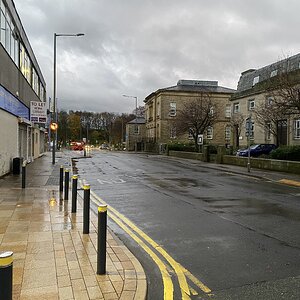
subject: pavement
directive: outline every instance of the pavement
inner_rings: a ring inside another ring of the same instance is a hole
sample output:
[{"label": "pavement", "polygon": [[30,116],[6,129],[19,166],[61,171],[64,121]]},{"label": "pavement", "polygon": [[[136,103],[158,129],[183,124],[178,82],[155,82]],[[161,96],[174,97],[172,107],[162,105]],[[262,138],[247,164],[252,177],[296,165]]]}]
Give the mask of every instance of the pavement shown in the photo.
[{"label": "pavement", "polygon": [[243,167],[231,165],[217,164],[210,163],[206,165],[209,168],[213,168],[215,169],[233,173],[246,176],[251,176],[259,179],[263,179],[267,181],[270,181],[291,186],[293,186],[300,187],[300,175],[291,173],[282,172],[278,172],[266,170],[261,169],[251,168],[249,173],[247,167]]},{"label": "pavement", "polygon": [[[71,200],[62,200],[59,191],[59,170],[61,165],[71,169],[71,158],[58,151],[56,164],[52,165],[51,153],[47,153],[26,166],[26,188],[22,189],[21,175],[8,175],[0,178],[0,251],[13,251],[13,300],[42,299],[107,299],[139,300],[146,299],[147,285],[145,273],[140,263],[108,227],[107,237],[106,270],[106,275],[97,275],[97,216],[91,211],[90,218],[90,234],[83,234],[83,215],[82,198],[78,192],[77,213],[71,213]],[[71,199],[71,190],[68,197]]]},{"label": "pavement", "polygon": [[205,168],[214,169],[219,171],[231,173],[236,174],[247,177],[253,177],[264,180],[277,183],[291,186],[300,187],[300,175],[291,173],[283,172],[279,172],[260,169],[251,168],[249,173],[247,167],[238,166],[232,165],[202,162],[198,160],[178,158],[170,156],[170,159],[181,161],[188,161],[192,164],[196,166],[201,166],[201,168]]},{"label": "pavement", "polygon": [[[78,193],[77,213],[71,213],[71,200],[62,200],[59,191],[59,169],[62,164],[66,168],[72,169],[69,153],[58,152],[56,165],[52,165],[51,153],[47,153],[26,166],[26,189],[21,189],[21,175],[10,175],[0,178],[0,251],[13,251],[13,299],[29,300],[40,299],[120,299],[127,300],[132,299],[139,300],[146,299],[147,289],[146,275],[140,263],[108,227],[106,260],[106,275],[96,275],[97,259],[97,216],[91,211],[90,228],[90,234],[82,234],[83,220],[82,193]],[[248,173],[247,168],[228,165],[222,165],[189,160],[191,164],[200,165],[205,168],[210,168],[243,176],[250,176],[288,185],[300,186],[300,175],[253,169]],[[68,197],[71,199],[71,190]]]}]

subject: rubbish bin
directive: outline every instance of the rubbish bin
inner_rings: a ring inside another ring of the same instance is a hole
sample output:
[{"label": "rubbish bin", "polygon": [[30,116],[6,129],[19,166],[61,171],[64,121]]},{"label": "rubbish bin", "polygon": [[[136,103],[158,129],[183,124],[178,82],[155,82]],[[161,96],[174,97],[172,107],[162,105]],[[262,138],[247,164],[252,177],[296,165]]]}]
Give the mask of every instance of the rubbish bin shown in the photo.
[{"label": "rubbish bin", "polygon": [[23,163],[23,158],[21,157],[15,157],[17,158],[13,158],[13,174],[15,175],[19,175],[21,172],[21,167]]}]

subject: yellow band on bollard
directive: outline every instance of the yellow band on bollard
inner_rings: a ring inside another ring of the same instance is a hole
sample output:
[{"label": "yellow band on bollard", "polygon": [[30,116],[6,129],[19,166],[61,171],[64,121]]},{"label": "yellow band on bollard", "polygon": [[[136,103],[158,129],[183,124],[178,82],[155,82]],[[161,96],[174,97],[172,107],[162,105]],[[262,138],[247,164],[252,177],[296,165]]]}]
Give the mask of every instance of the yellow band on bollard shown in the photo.
[{"label": "yellow band on bollard", "polygon": [[69,169],[65,169],[65,172],[69,172]]},{"label": "yellow band on bollard", "polygon": [[90,185],[88,184],[87,184],[83,186],[84,191],[85,190],[89,190],[90,189]]},{"label": "yellow band on bollard", "polygon": [[98,206],[98,212],[102,213],[100,212],[106,212],[107,210],[107,205],[101,205],[103,206]]},{"label": "yellow band on bollard", "polygon": [[65,167],[62,165],[59,167],[62,169]]},{"label": "yellow band on bollard", "polygon": [[77,175],[73,175],[72,178],[73,179],[78,179],[78,176]]},{"label": "yellow band on bollard", "polygon": [[13,252],[11,251],[8,251],[0,253],[0,268],[2,267],[6,267],[11,265],[13,262]]}]

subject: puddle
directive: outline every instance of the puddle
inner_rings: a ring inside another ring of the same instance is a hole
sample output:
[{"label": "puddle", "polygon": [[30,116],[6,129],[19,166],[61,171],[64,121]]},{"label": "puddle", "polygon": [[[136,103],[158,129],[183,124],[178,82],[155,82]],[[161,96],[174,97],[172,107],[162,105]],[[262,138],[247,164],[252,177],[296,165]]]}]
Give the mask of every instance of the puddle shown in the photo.
[{"label": "puddle", "polygon": [[197,197],[208,204],[211,208],[218,212],[229,212],[231,208],[235,208],[235,213],[238,209],[242,209],[241,212],[244,215],[263,215],[278,216],[294,221],[300,221],[300,211],[298,210],[288,208],[284,207],[280,204],[267,202],[262,200],[245,198],[247,199],[215,199]]}]

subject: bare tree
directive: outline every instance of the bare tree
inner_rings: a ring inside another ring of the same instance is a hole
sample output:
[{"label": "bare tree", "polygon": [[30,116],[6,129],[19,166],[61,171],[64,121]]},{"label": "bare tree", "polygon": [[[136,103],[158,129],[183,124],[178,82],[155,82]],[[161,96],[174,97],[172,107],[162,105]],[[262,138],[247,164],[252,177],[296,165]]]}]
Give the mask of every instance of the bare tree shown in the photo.
[{"label": "bare tree", "polygon": [[286,114],[286,106],[280,101],[273,101],[273,98],[268,98],[266,102],[267,103],[262,103],[256,107],[253,113],[256,122],[263,128],[265,128],[265,130],[270,132],[275,138],[275,139],[277,143],[278,128],[277,124],[279,120],[281,120],[285,118]]},{"label": "bare tree", "polygon": [[238,148],[239,146],[239,136],[240,136],[243,124],[244,124],[245,118],[243,114],[239,112],[235,112],[237,113],[233,113],[230,120],[230,124],[233,130],[234,135],[234,139],[235,147]]},{"label": "bare tree", "polygon": [[277,107],[284,109],[286,114],[300,114],[300,73],[298,68],[292,70],[289,66],[289,57],[281,65],[277,75],[269,79],[267,87],[267,90],[272,98]]},{"label": "bare tree", "polygon": [[201,93],[200,97],[194,100],[189,101],[183,104],[183,108],[178,111],[176,118],[174,121],[174,125],[176,129],[176,134],[181,135],[187,134],[189,133],[193,138],[195,146],[195,149],[198,149],[198,135],[203,134],[206,129],[211,126],[216,122],[218,115],[217,107],[212,103],[211,95],[208,93]]}]

